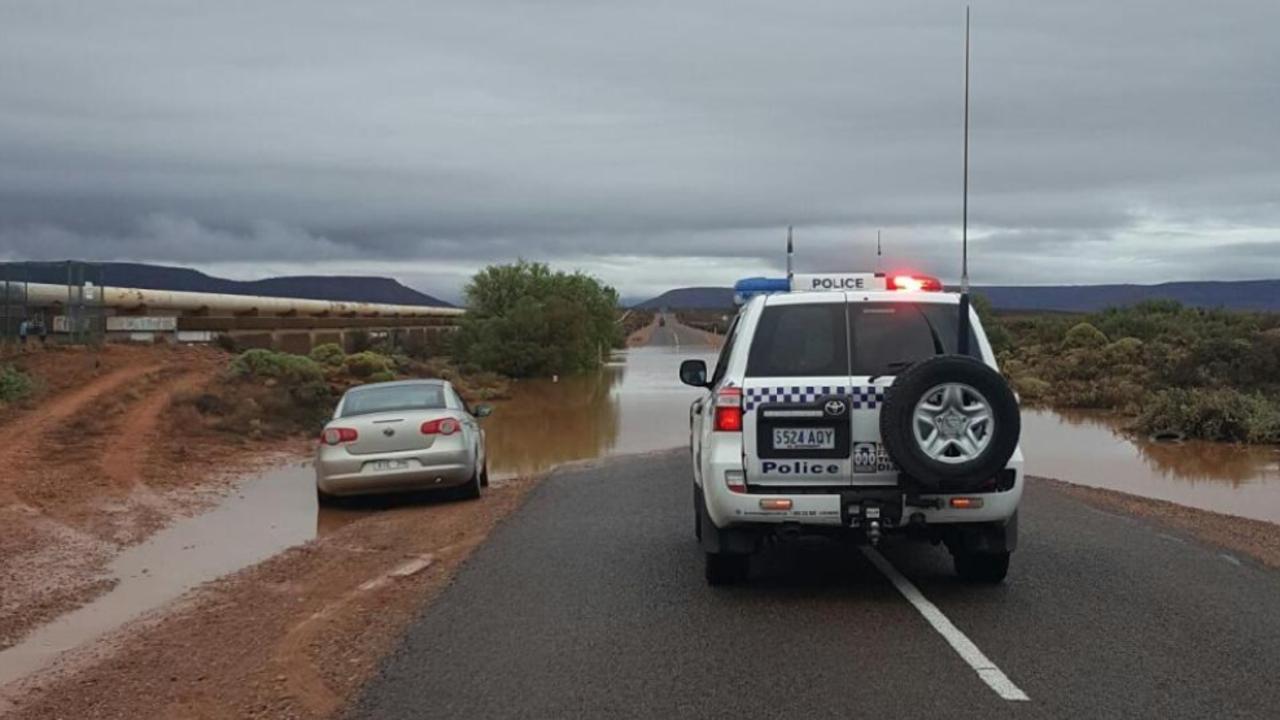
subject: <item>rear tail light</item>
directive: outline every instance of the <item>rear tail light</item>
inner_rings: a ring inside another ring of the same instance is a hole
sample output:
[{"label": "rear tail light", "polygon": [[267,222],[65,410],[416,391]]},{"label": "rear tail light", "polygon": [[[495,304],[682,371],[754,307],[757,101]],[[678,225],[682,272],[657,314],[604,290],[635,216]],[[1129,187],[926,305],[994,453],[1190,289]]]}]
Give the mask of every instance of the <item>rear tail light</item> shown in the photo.
[{"label": "rear tail light", "polygon": [[421,425],[420,430],[423,435],[451,435],[457,432],[460,428],[458,421],[452,418],[444,418],[425,422]]},{"label": "rear tail light", "polygon": [[731,492],[742,493],[746,492],[745,472],[741,470],[726,470],[724,473],[725,485]]},{"label": "rear tail light", "polygon": [[714,411],[714,430],[725,432],[741,432],[743,428],[742,393],[741,388],[733,387],[722,388],[716,395]]},{"label": "rear tail light", "polygon": [[351,428],[327,428],[323,432],[320,438],[322,442],[331,446],[335,446],[344,443],[353,442],[358,439],[358,434],[356,430]]},{"label": "rear tail light", "polygon": [[898,274],[886,276],[886,285],[888,290],[917,291],[940,291],[944,288],[938,278],[921,275]]}]

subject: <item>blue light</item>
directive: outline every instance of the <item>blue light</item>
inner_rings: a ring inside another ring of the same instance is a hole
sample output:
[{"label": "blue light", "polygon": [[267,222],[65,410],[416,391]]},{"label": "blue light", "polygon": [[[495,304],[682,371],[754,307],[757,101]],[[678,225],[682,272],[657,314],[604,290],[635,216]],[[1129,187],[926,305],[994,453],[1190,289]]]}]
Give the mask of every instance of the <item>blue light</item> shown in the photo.
[{"label": "blue light", "polygon": [[790,292],[790,281],[785,278],[752,277],[739,280],[734,284],[735,302],[741,304],[754,295],[784,292]]}]

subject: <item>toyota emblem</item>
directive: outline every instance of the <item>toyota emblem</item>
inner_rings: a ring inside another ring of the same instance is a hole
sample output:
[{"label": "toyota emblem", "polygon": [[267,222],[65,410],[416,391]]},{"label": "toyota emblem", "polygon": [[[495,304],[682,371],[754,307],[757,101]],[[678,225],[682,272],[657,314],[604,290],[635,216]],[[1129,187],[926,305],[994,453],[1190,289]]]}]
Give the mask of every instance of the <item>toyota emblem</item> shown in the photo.
[{"label": "toyota emblem", "polygon": [[824,406],[824,411],[826,415],[833,416],[837,416],[843,414],[846,409],[845,401],[833,399],[826,402]]}]

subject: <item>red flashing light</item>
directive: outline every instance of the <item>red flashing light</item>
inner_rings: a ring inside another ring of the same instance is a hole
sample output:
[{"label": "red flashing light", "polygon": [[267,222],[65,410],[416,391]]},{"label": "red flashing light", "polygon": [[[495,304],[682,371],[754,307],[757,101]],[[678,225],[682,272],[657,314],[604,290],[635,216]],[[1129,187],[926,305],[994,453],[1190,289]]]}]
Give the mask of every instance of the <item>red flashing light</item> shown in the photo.
[{"label": "red flashing light", "polygon": [[886,277],[886,283],[887,289],[892,290],[919,292],[935,292],[944,290],[941,281],[937,278],[929,276],[904,274],[891,274]]}]

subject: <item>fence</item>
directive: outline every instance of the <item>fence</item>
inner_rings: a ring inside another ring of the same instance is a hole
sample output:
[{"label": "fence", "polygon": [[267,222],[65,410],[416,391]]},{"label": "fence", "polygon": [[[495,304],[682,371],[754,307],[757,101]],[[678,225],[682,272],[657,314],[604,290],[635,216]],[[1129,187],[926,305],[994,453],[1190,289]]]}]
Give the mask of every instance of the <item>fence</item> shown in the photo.
[{"label": "fence", "polygon": [[[24,326],[29,340],[49,337],[61,342],[76,344],[96,344],[102,342],[106,329],[103,295],[105,273],[102,265],[73,261],[60,262],[16,262],[0,263],[0,342],[18,342]],[[66,287],[65,301],[60,297],[55,301],[34,300],[29,291],[30,284],[59,285]]]}]

